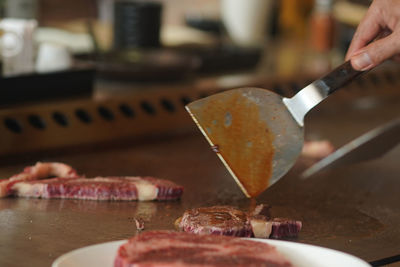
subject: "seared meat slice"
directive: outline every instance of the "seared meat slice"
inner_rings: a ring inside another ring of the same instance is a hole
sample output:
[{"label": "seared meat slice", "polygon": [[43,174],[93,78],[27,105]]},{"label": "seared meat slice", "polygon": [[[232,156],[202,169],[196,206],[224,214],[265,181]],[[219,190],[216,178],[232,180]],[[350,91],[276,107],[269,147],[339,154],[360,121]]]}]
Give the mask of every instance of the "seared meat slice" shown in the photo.
[{"label": "seared meat slice", "polygon": [[183,231],[198,234],[207,234],[233,236],[244,237],[269,238],[280,238],[293,237],[297,236],[301,229],[302,225],[301,221],[282,218],[275,218],[271,219],[270,214],[270,205],[260,204],[253,211],[246,213],[230,206],[216,206],[196,208],[188,210],[175,223],[177,228]]},{"label": "seared meat slice", "polygon": [[183,215],[178,225],[181,230],[198,234],[207,234],[222,235],[246,237],[250,237],[252,234],[251,226],[246,213],[229,206],[214,206],[212,207],[204,207],[187,210]]}]

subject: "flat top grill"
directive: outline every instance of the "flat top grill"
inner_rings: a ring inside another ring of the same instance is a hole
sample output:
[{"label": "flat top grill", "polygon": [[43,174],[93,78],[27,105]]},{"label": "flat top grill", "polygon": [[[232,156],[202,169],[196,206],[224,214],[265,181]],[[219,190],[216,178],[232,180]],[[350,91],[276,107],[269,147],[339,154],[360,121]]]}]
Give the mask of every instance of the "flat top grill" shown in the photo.
[{"label": "flat top grill", "polygon": [[[13,147],[9,145],[0,152],[3,163],[0,167],[0,177],[7,177],[38,161],[58,161],[70,164],[88,177],[100,175],[150,175],[175,181],[185,186],[185,193],[181,201],[163,202],[110,202],[74,200],[54,200],[11,198],[0,199],[0,266],[48,266],[60,255],[74,249],[93,244],[129,238],[137,233],[134,218],[140,215],[145,221],[145,230],[164,229],[174,229],[174,222],[188,208],[212,205],[232,205],[246,210],[258,203],[271,204],[273,216],[296,218],[303,221],[303,229],[298,238],[292,240],[336,249],[352,254],[376,265],[380,265],[400,259],[400,196],[398,192],[400,185],[398,159],[400,155],[400,147],[395,148],[381,159],[336,169],[319,174],[315,178],[304,181],[299,179],[299,174],[311,163],[301,157],[294,168],[284,177],[255,200],[246,199],[229,174],[190,119],[181,106],[176,113],[180,127],[186,130],[168,134],[154,135],[150,138],[116,143],[110,146],[82,146],[85,142],[90,143],[90,138],[79,141],[76,136],[87,131],[89,136],[100,136],[92,142],[106,142],[106,135],[97,135],[95,130],[85,131],[85,123],[75,128],[79,132],[72,137],[65,137],[74,148],[62,150],[56,148],[60,143],[53,143],[46,148],[46,142],[37,137],[41,134],[51,136],[53,122],[47,124],[47,130],[25,127],[26,132],[16,133],[3,131],[18,149],[12,159],[6,159]],[[387,82],[374,86],[370,80],[367,84],[357,83],[330,97],[306,117],[306,134],[309,139],[327,138],[337,145],[341,145],[370,129],[400,115],[400,91],[395,83]],[[108,130],[111,136],[124,140],[131,134],[139,132],[143,135],[162,132],[155,126],[149,130],[132,131],[140,126],[127,120],[120,123],[127,127],[114,126],[120,122],[115,121],[99,129]],[[13,118],[30,125],[26,120],[29,109],[15,111],[11,110],[0,112],[0,119]],[[98,103],[88,104],[84,107],[92,114],[101,114],[93,106],[98,107]],[[41,117],[54,107],[46,107],[34,109]],[[152,115],[141,118],[142,127],[152,122]],[[18,145],[18,138],[26,139],[26,133],[34,134],[22,145]],[[137,96],[131,99],[125,99],[128,104],[139,100]],[[44,144],[44,150],[28,143]],[[174,120],[164,114],[162,119],[169,122]],[[123,134],[113,133],[112,126]],[[199,92],[191,92],[193,99]],[[63,106],[59,104],[58,109],[64,111]],[[112,101],[103,104],[116,103]]]}]

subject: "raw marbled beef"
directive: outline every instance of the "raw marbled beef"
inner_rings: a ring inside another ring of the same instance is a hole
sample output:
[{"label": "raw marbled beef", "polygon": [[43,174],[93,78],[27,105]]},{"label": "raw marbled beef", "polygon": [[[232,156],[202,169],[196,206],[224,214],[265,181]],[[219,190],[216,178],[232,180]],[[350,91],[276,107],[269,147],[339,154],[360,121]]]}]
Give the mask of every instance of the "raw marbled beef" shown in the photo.
[{"label": "raw marbled beef", "polygon": [[232,237],[211,235],[199,235],[183,232],[161,231],[149,231],[138,235],[132,238],[126,243],[119,248],[114,262],[114,267],[176,267],[258,267],[268,267],[293,266],[289,261],[272,246],[264,243],[241,239]]},{"label": "raw marbled beef", "polygon": [[12,193],[11,189],[13,185],[19,182],[24,181],[29,181],[49,178],[52,177],[75,178],[79,177],[75,169],[68,165],[63,163],[55,162],[37,162],[35,165],[26,167],[24,169],[21,173],[16,174],[7,179],[0,179],[0,198],[8,196]]},{"label": "raw marbled beef", "polygon": [[270,221],[272,224],[270,238],[274,238],[276,239],[288,237],[296,237],[300,231],[302,227],[302,222],[291,219],[285,218],[275,218]]},{"label": "raw marbled beef", "polygon": [[20,182],[13,185],[11,189],[14,195],[22,197],[49,198],[64,198],[77,199],[100,200],[137,200],[141,201],[156,200],[168,200],[180,198],[183,192],[183,187],[176,184],[170,181],[151,177],[97,177],[95,178],[57,178]]}]

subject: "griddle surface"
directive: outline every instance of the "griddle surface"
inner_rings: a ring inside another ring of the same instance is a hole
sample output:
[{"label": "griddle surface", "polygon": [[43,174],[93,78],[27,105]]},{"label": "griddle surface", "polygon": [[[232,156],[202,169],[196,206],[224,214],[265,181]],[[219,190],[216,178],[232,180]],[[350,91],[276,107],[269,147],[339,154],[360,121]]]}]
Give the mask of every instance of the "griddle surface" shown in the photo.
[{"label": "griddle surface", "polygon": [[[250,200],[245,197],[199,132],[195,128],[192,133],[145,143],[59,155],[50,154],[0,167],[0,177],[7,177],[38,161],[60,161],[70,164],[88,177],[99,175],[149,175],[172,180],[185,186],[185,192],[181,201],[163,202],[105,202],[70,200],[52,200],[8,198],[0,199],[0,266],[49,266],[60,255],[74,249],[98,243],[129,238],[137,233],[134,218],[138,216],[145,220],[145,230],[164,229],[173,229],[175,220],[187,209],[201,206],[225,204],[247,209],[259,202],[272,205],[272,215],[294,218],[303,221],[303,229],[298,238],[292,240],[336,249],[352,254],[370,262],[382,260],[400,255],[400,187],[399,170],[400,146],[378,160],[335,169],[305,181],[299,180],[299,174],[310,163],[301,157],[293,170],[255,200]],[[394,102],[380,106],[374,110],[356,111],[352,110],[330,111],[334,107],[324,103],[326,112],[313,111],[306,120],[306,133],[311,138],[329,138],[336,146],[341,145],[380,124],[400,115],[398,103]]]}]

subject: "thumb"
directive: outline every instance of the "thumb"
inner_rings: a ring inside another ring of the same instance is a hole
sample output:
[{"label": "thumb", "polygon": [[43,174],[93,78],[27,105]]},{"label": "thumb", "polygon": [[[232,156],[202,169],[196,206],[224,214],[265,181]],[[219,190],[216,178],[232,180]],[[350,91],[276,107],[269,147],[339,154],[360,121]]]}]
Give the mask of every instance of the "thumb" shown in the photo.
[{"label": "thumb", "polygon": [[400,53],[400,35],[397,33],[393,33],[383,38],[378,40],[371,43],[367,46],[356,52],[350,58],[352,65],[354,69],[364,71],[372,68],[380,64],[384,61],[399,53]]}]

